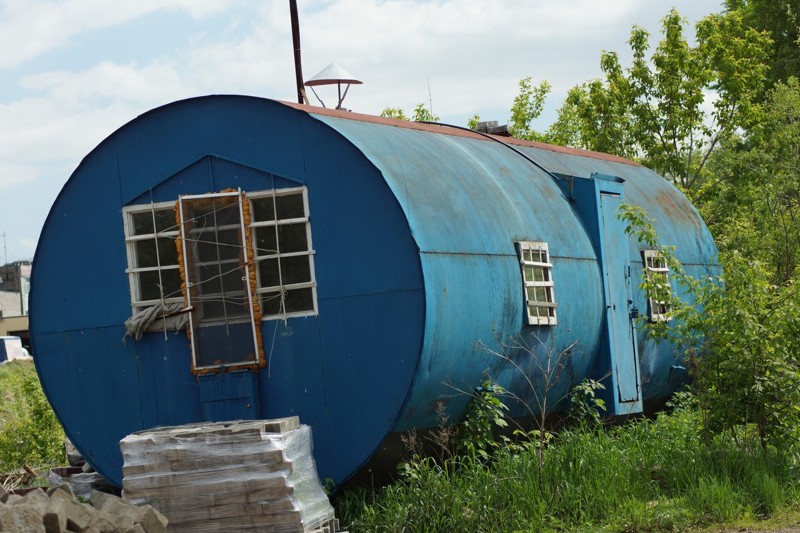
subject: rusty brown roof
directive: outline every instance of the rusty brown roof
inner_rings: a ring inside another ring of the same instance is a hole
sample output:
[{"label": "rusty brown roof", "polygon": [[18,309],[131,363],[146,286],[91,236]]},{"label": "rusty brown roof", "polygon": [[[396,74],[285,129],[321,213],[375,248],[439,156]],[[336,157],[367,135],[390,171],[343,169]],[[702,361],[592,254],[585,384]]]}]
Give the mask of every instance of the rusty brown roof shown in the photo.
[{"label": "rusty brown roof", "polygon": [[[293,108],[313,114],[329,116],[358,121],[430,132],[455,136],[485,140],[485,134],[465,130],[442,125],[430,124],[396,119],[364,114],[348,111],[325,108],[284,101],[280,102]],[[626,158],[606,153],[579,149],[539,142],[523,140],[504,136],[488,135],[508,144],[530,147],[561,153],[625,164],[636,166],[641,166],[641,164]]]}]

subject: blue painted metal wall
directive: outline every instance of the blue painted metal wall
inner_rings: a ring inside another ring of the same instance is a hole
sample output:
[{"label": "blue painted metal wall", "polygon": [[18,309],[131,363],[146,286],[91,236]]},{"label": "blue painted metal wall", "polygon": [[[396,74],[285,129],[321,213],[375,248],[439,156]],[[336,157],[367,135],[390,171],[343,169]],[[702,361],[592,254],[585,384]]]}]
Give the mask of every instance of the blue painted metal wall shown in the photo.
[{"label": "blue painted metal wall", "polygon": [[[313,427],[316,459],[321,477],[341,482],[361,467],[390,433],[437,424],[435,406],[444,400],[452,421],[462,416],[468,397],[454,391],[474,389],[488,372],[526,402],[512,406],[514,416],[524,416],[537,406],[530,382],[542,387],[541,361],[570,349],[564,374],[550,393],[556,402],[576,383],[609,362],[610,355],[602,350],[608,308],[598,245],[579,206],[558,181],[500,143],[440,128],[411,126],[335,112],[324,113],[252,97],[214,96],[177,102],[142,115],[110,136],[86,157],[65,186],[51,210],[36,253],[31,298],[31,331],[42,384],[70,438],[98,471],[116,483],[122,482],[118,441],[130,432],[162,424],[178,424],[219,417],[296,415]],[[123,323],[131,312],[121,208],[230,188],[254,191],[307,186],[318,296],[318,315],[260,323],[269,367],[256,374],[231,375],[203,384],[192,373],[186,333],[147,334],[141,341],[123,340]],[[551,171],[588,180],[595,172],[622,178],[626,201],[647,207],[667,243],[680,243],[679,258],[698,270],[713,262],[715,248],[705,227],[683,197],[664,180],[643,167],[531,146],[518,146]],[[525,327],[522,279],[514,241],[547,241],[551,252],[559,321],[556,327]],[[638,339],[643,399],[662,397],[676,384],[670,347],[653,346]],[[641,268],[638,244],[625,241],[633,268]],[[633,298],[642,309],[644,296],[633,286]]]}]

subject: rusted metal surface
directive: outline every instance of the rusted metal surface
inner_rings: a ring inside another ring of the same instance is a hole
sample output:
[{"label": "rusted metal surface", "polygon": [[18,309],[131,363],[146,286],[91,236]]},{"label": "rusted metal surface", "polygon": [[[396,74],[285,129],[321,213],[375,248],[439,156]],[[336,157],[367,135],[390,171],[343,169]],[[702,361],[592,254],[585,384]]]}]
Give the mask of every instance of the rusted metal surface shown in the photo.
[{"label": "rusted metal surface", "polygon": [[[289,106],[302,111],[318,115],[335,117],[375,124],[397,127],[461,137],[481,139],[483,137],[478,132],[470,132],[451,128],[447,126],[401,120],[347,111],[296,104],[292,102],[282,102]],[[559,153],[575,155],[640,167],[640,164],[631,160],[614,155],[605,153],[578,149],[538,142],[522,140],[504,136],[496,136],[500,141],[518,146],[530,147]]]}]

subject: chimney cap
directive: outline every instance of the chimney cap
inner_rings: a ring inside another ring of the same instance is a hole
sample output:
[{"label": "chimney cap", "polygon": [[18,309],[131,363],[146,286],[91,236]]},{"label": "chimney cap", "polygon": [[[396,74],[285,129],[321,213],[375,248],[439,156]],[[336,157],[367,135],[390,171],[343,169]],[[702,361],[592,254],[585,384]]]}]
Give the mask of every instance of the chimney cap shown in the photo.
[{"label": "chimney cap", "polygon": [[336,63],[332,63],[325,68],[310,79],[304,83],[305,86],[314,86],[338,84],[344,83],[349,84],[364,84],[361,80],[356,79],[353,75],[346,71]]}]

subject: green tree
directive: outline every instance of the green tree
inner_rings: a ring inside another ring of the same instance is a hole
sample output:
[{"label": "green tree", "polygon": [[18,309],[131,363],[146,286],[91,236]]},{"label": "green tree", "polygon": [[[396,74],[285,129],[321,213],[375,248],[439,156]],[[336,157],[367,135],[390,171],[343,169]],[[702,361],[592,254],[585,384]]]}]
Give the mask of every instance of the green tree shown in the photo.
[{"label": "green tree", "polygon": [[714,232],[721,250],[737,250],[747,258],[763,262],[773,284],[782,285],[797,276],[800,265],[800,81],[791,77],[786,83],[778,83],[767,95],[759,123],[754,125],[744,139],[733,139],[717,152],[711,164],[711,170],[719,178],[701,196],[701,211]]},{"label": "green tree", "polygon": [[432,113],[432,110],[428,109],[424,104],[420,103],[415,107],[412,117],[412,121],[423,122],[440,122],[440,117]]},{"label": "green tree", "polygon": [[797,32],[800,27],[800,2],[796,0],[725,0],[726,12],[735,12],[741,16],[745,26],[760,31],[767,31],[775,44],[768,60],[769,68],[768,79],[771,86],[779,82],[786,82],[789,77],[798,75],[800,71],[800,37]]},{"label": "green tree", "polygon": [[418,103],[411,114],[411,118],[400,108],[386,107],[380,114],[381,117],[398,119],[401,120],[410,120],[420,122],[440,122],[440,117],[432,113],[423,103]]},{"label": "green tree", "polygon": [[529,75],[518,82],[519,91],[513,102],[508,127],[509,134],[516,138],[528,140],[543,140],[543,136],[531,128],[532,122],[542,114],[544,102],[551,89],[550,85],[545,79],[537,86],[533,86],[532,79]]},{"label": "green tree", "polygon": [[[633,55],[631,67],[623,68],[616,53],[607,51],[600,57],[604,79],[593,80],[571,90],[557,120],[544,136],[547,141],[568,142],[571,146],[611,153],[638,160],[675,182],[691,195],[708,179],[706,167],[712,151],[742,128],[748,129],[758,118],[758,100],[762,90],[770,41],[767,35],[745,27],[740,15],[734,12],[723,15],[710,15],[696,24],[697,45],[691,46],[684,35],[685,20],[673,9],[662,21],[662,40],[648,59],[649,33],[641,27],[633,27],[629,42]],[[709,111],[707,94],[715,95]]]},{"label": "green tree", "polygon": [[380,116],[386,118],[391,118],[401,120],[409,120],[402,108],[396,108],[388,107],[381,110]]}]

